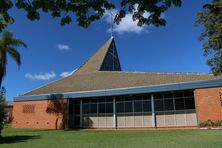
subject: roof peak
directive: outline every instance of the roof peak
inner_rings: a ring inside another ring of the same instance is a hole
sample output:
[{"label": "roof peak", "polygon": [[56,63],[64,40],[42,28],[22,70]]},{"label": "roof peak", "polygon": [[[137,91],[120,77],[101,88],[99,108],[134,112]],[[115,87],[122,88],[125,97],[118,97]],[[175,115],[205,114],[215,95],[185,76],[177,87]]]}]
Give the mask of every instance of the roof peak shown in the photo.
[{"label": "roof peak", "polygon": [[116,48],[116,47],[113,35],[108,41],[99,48],[99,50],[92,55],[85,63],[80,66],[76,72],[77,74],[80,73],[86,73],[98,71],[121,71],[121,68],[118,55]]}]

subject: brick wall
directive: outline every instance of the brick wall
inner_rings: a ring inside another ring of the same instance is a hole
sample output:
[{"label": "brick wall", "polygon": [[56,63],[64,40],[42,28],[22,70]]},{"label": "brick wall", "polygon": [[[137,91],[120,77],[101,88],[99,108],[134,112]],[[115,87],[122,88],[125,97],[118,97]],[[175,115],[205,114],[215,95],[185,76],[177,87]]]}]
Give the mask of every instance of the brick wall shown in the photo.
[{"label": "brick wall", "polygon": [[215,88],[196,89],[195,92],[195,96],[196,102],[197,114],[198,122],[204,122],[208,120],[216,121],[218,120],[222,120],[222,87],[217,87]]},{"label": "brick wall", "polygon": [[66,113],[67,99],[63,99],[59,101],[61,105],[60,109],[62,109],[62,114],[61,112],[57,112],[57,114],[54,114],[55,111],[52,110],[52,104],[54,104],[52,100],[35,101],[15,102],[12,104],[14,105],[13,112],[13,118],[12,127],[15,128],[39,128],[52,129],[61,128],[65,126],[66,126],[66,122],[67,118]]}]

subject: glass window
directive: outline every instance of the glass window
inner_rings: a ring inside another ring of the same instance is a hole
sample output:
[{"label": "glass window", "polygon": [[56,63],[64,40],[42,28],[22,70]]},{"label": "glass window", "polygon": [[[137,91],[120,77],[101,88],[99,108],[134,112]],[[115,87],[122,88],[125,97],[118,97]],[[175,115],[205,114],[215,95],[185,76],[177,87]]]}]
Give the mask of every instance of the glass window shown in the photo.
[{"label": "glass window", "polygon": [[97,103],[98,99],[97,101],[97,98],[94,98],[90,100],[92,101],[90,102]]},{"label": "glass window", "polygon": [[134,112],[142,112],[142,101],[135,101],[134,104]]},{"label": "glass window", "polygon": [[75,102],[74,107],[74,113],[76,114],[80,114],[80,104],[76,104]]},{"label": "glass window", "polygon": [[119,102],[120,101],[124,101],[124,97],[120,96],[118,96],[117,98],[116,96],[116,101]]},{"label": "glass window", "polygon": [[176,93],[174,94],[174,98],[176,98],[183,97],[183,93],[181,92]]},{"label": "glass window", "polygon": [[152,108],[151,110],[151,101],[144,101],[143,104],[143,112],[151,112]]},{"label": "glass window", "polygon": [[189,98],[185,98],[185,108],[188,109],[195,109],[195,102],[193,97]]},{"label": "glass window", "polygon": [[98,104],[99,108],[99,113],[105,113],[105,103],[101,103],[103,104]]},{"label": "glass window", "polygon": [[113,103],[106,103],[106,113],[113,113]]},{"label": "glass window", "polygon": [[164,107],[166,111],[170,110],[174,110],[174,108],[173,99],[168,99],[164,100]]},{"label": "glass window", "polygon": [[98,98],[98,103],[101,103],[106,102],[105,97],[102,97]]},{"label": "glass window", "polygon": [[137,95],[133,97],[135,99],[133,100],[140,101],[142,100],[142,96]]},{"label": "glass window", "polygon": [[113,97],[107,97],[106,100],[106,102],[113,102]]},{"label": "glass window", "polygon": [[125,112],[133,112],[132,103],[133,102],[125,102]]},{"label": "glass window", "polygon": [[151,95],[149,95],[145,94],[144,96],[143,94],[143,100],[151,100]]},{"label": "glass window", "polygon": [[185,109],[184,104],[184,99],[183,98],[181,99],[175,99],[175,109],[178,110],[184,110]]},{"label": "glass window", "polygon": [[92,100],[88,98],[84,98],[83,101],[83,103],[90,103],[91,101]]},{"label": "glass window", "polygon": [[69,114],[73,114],[74,112],[74,106],[73,102],[70,101],[69,106]]},{"label": "glass window", "polygon": [[157,95],[154,95],[154,99],[163,99],[163,95],[159,94],[155,94]]},{"label": "glass window", "polygon": [[126,96],[125,99],[125,101],[132,101],[133,97],[131,96]]},{"label": "glass window", "polygon": [[83,104],[83,113],[86,114],[90,113],[90,104]]},{"label": "glass window", "polygon": [[97,104],[91,104],[91,112],[92,114],[96,114],[97,112]]},{"label": "glass window", "polygon": [[164,110],[163,101],[164,100],[156,100],[154,101],[155,107],[155,111],[163,111]]},{"label": "glass window", "polygon": [[117,113],[124,113],[124,102],[120,102],[122,103],[116,103],[116,107]]},{"label": "glass window", "polygon": [[80,125],[80,117],[79,116],[75,116],[74,119],[74,123],[75,127],[79,127]]},{"label": "glass window", "polygon": [[190,92],[185,92],[184,95],[186,97],[193,97],[194,95],[192,91],[188,91]]},{"label": "glass window", "polygon": [[173,94],[164,94],[164,98],[173,98]]}]

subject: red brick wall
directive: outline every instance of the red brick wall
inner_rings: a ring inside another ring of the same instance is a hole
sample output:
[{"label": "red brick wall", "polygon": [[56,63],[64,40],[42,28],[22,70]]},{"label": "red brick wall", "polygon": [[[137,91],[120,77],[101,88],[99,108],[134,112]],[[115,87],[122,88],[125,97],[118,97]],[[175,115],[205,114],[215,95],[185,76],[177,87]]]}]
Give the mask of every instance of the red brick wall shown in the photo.
[{"label": "red brick wall", "polygon": [[217,87],[215,88],[196,89],[195,92],[195,96],[196,102],[197,114],[198,122],[204,122],[208,120],[216,121],[218,120],[222,120],[222,87]]},{"label": "red brick wall", "polygon": [[[52,129],[56,129],[56,127],[61,128],[62,128],[63,124],[62,122],[62,118],[64,119],[63,121],[65,122],[64,125],[66,125],[66,118],[67,118],[66,113],[66,107],[67,101],[68,100],[64,99],[60,101],[63,102],[64,107],[65,107],[63,112],[62,114],[60,113],[57,115],[50,113],[47,112],[47,107],[48,109],[51,103],[50,100],[36,101],[15,102],[12,104],[14,105],[13,112],[13,118],[12,127],[15,128],[39,128]],[[34,113],[33,111],[33,107],[30,110],[30,105],[32,106],[34,106]],[[26,108],[24,111],[24,106],[26,106]],[[27,108],[28,105],[28,110]]]}]

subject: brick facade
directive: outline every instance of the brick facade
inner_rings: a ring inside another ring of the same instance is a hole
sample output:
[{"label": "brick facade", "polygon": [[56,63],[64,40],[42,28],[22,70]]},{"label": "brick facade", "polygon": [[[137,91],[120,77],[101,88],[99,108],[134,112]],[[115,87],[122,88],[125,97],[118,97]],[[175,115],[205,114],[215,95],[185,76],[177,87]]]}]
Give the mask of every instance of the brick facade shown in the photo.
[{"label": "brick facade", "polygon": [[12,127],[15,128],[37,128],[54,129],[58,128],[60,129],[64,127],[65,128],[66,128],[66,124],[67,118],[66,114],[67,108],[67,99],[64,99],[57,102],[57,108],[62,111],[53,111],[52,107],[53,105],[51,104],[54,104],[52,100],[34,101],[14,102],[13,114],[13,118]]},{"label": "brick facade", "polygon": [[217,88],[212,88],[196,89],[195,92],[196,105],[197,113],[197,118],[199,123],[204,122],[208,120],[216,121],[218,120],[222,120],[222,87],[215,87]]}]

